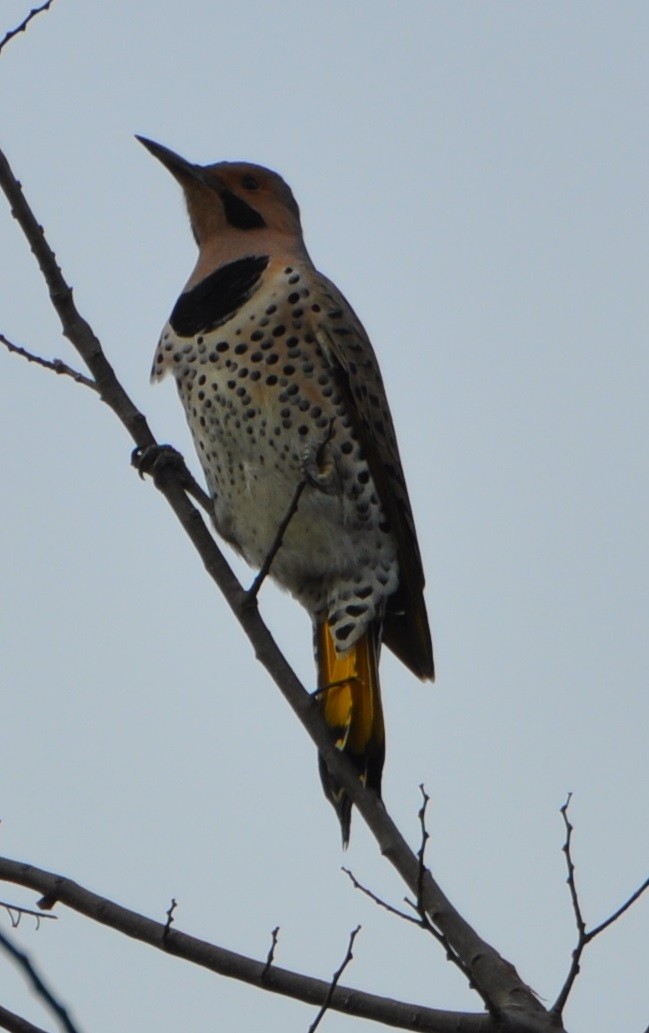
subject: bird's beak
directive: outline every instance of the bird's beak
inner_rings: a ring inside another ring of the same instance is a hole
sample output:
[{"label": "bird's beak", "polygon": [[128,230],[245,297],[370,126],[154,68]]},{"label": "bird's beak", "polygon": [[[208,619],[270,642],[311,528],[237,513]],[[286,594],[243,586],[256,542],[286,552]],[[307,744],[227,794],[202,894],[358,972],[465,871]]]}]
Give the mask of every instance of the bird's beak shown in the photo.
[{"label": "bird's beak", "polygon": [[262,215],[234,193],[222,182],[213,168],[207,168],[189,162],[164,146],[136,134],[136,139],[141,143],[166,167],[185,190],[192,183],[198,183],[210,190],[216,192],[220,200],[227,223],[232,227],[245,230],[262,228],[266,225]]},{"label": "bird's beak", "polygon": [[188,161],[168,148],[156,142],[136,134],[136,138],[153,156],[157,158],[174,177],[183,185],[189,178],[213,189],[218,189],[214,179],[207,176],[204,168]]}]

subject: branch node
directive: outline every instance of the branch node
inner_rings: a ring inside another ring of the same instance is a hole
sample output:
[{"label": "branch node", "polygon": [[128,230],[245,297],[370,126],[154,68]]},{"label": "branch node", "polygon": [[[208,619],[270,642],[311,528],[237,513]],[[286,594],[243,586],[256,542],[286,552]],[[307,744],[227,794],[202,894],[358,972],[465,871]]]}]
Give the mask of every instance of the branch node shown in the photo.
[{"label": "branch node", "polygon": [[166,922],[162,934],[162,944],[165,945],[171,930],[171,926],[174,921],[173,914],[177,906],[177,902],[175,898],[172,897],[170,905],[166,912]]},{"label": "branch node", "polygon": [[270,970],[274,960],[276,946],[277,946],[280,927],[276,926],[271,932],[271,936],[272,938],[266,961],[261,973],[261,981],[263,982],[267,980]]}]

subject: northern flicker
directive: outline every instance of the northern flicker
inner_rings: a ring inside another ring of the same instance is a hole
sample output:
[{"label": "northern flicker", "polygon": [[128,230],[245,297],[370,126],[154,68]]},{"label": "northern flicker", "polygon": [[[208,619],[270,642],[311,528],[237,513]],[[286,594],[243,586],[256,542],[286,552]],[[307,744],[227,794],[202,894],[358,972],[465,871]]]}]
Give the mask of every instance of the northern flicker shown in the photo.
[{"label": "northern flicker", "polygon": [[[382,641],[418,678],[434,679],[431,637],[423,596],[424,579],[413,519],[389,407],[374,351],[359,319],[337,287],[315,269],[304,244],[298,206],[288,185],[277,173],[258,165],[228,161],[200,167],[159,144],[137,137],[182,186],[199,255],[197,263],[162,332],[153,363],[152,380],[173,374],[213,502],[215,528],[254,568],[263,565],[300,482],[305,484],[269,575],[304,606],[312,619],[318,676],[316,696],[335,743],[351,759],[362,781],[379,794],[386,742],[377,668]],[[352,802],[319,757],[324,792],[338,814],[345,846],[349,837]]]}]

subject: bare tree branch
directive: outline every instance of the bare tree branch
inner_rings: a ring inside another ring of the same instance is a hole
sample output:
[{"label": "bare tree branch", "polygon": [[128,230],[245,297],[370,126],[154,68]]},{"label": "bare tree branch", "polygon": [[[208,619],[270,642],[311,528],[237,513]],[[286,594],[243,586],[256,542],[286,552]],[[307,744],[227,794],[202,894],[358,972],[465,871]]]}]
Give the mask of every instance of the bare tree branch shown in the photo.
[{"label": "bare tree branch", "polygon": [[71,378],[76,382],[81,384],[95,391],[99,390],[94,381],[73,369],[59,359],[48,360],[29,351],[23,347],[17,345],[8,339],[4,334],[0,333],[0,343],[4,344],[8,351],[24,358],[29,362],[51,370],[60,375],[65,375]]},{"label": "bare tree branch", "polygon": [[0,901],[0,908],[6,910],[10,920],[12,928],[18,928],[22,916],[26,915],[34,918],[36,922],[36,929],[39,928],[41,919],[47,919],[56,920],[58,916],[52,915],[45,915],[40,912],[36,911],[17,905],[8,903],[4,901]]},{"label": "bare tree branch", "polygon": [[595,927],[586,934],[589,942],[611,925],[635,903],[649,887],[649,876],[614,913],[608,918]]},{"label": "bare tree branch", "polygon": [[5,36],[0,43],[0,53],[8,42],[20,33],[25,31],[32,20],[39,14],[48,10],[53,2],[53,0],[48,0],[39,7],[32,9],[22,22],[15,28],[7,32]]},{"label": "bare tree branch", "polygon": [[649,886],[649,878],[609,917],[591,930],[587,930],[578,895],[575,878],[575,867],[572,857],[571,845],[574,828],[567,815],[573,793],[569,793],[565,802],[560,809],[566,832],[566,837],[562,850],[565,854],[568,873],[567,879],[578,933],[578,942],[572,953],[572,961],[567,977],[555,1003],[550,1010],[551,1015],[561,1016],[575,981],[580,971],[581,959],[585,947],[597,936],[616,921],[644,892]]},{"label": "bare tree branch", "polygon": [[0,947],[8,953],[21,969],[36,993],[41,999],[47,1008],[51,1010],[66,1033],[80,1033],[72,1021],[67,1010],[58,1000],[42,979],[28,955],[16,947],[4,934],[0,931]]},{"label": "bare tree branch", "polygon": [[339,980],[344,970],[353,958],[353,944],[361,928],[359,924],[351,933],[346,954],[341,964],[334,974],[329,989],[328,993],[314,1021],[309,1028],[308,1033],[314,1033],[330,1005],[331,1000]]},{"label": "bare tree branch", "polygon": [[360,883],[349,869],[343,867],[341,870],[349,877],[354,887],[370,898],[376,904],[390,913],[401,919],[419,926],[421,923],[419,919],[402,911],[378,897],[375,893]]},{"label": "bare tree branch", "polygon": [[[200,555],[209,574],[218,585],[253,646],[257,658],[271,676],[306,729],[336,780],[342,785],[375,836],[381,850],[421,902],[421,907],[463,961],[473,984],[494,1011],[519,1023],[524,1019],[529,1028],[543,1028],[548,1014],[518,975],[516,969],[475,932],[448,900],[427,869],[422,876],[419,862],[396,827],[376,793],[364,787],[350,761],[334,746],[319,708],[289,666],[248,595],[237,580],[199,514],[186,495],[182,481],[170,465],[156,480],[156,486],[165,496]],[[4,155],[0,151],[0,183],[41,268],[65,335],[77,350],[96,381],[102,400],[115,412],[139,448],[146,449],[157,444],[145,420],[122,387],[87,321],[78,313],[70,289]]]},{"label": "bare tree branch", "polygon": [[34,1025],[28,1021],[5,1008],[0,1005],[0,1028],[9,1031],[9,1033],[47,1033],[42,1028]]},{"label": "bare tree branch", "polygon": [[[331,991],[331,982],[313,978],[273,965],[269,968],[266,962],[244,956],[186,934],[173,927],[165,934],[166,924],[147,918],[85,888],[72,880],[22,862],[0,857],[0,879],[27,887],[44,895],[38,906],[52,907],[57,901],[90,919],[155,948],[222,975],[314,1005],[321,1006]],[[469,1014],[433,1009],[410,1003],[404,1003],[338,985],[329,999],[329,1008],[347,1014],[375,1020],[391,1026],[428,1033],[500,1033],[492,1019],[486,1014]],[[523,1024],[510,1029],[530,1030],[536,1027]]]}]

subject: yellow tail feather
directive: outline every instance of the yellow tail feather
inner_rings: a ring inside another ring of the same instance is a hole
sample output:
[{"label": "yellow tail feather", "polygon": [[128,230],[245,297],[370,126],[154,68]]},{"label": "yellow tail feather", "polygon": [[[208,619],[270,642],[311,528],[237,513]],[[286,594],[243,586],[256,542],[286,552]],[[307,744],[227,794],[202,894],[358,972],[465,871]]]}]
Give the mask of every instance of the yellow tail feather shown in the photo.
[{"label": "yellow tail feather", "polygon": [[[328,623],[324,622],[316,628],[316,655],[319,685],[317,697],[322,707],[326,723],[330,727],[336,746],[347,754],[357,769],[362,782],[380,794],[381,780],[385,749],[385,735],[378,674],[378,655],[377,632],[373,626],[342,656],[337,655]],[[343,789],[335,782],[321,756],[320,773],[325,793],[337,812],[342,828],[343,844],[347,845],[349,838],[352,802]]]}]

